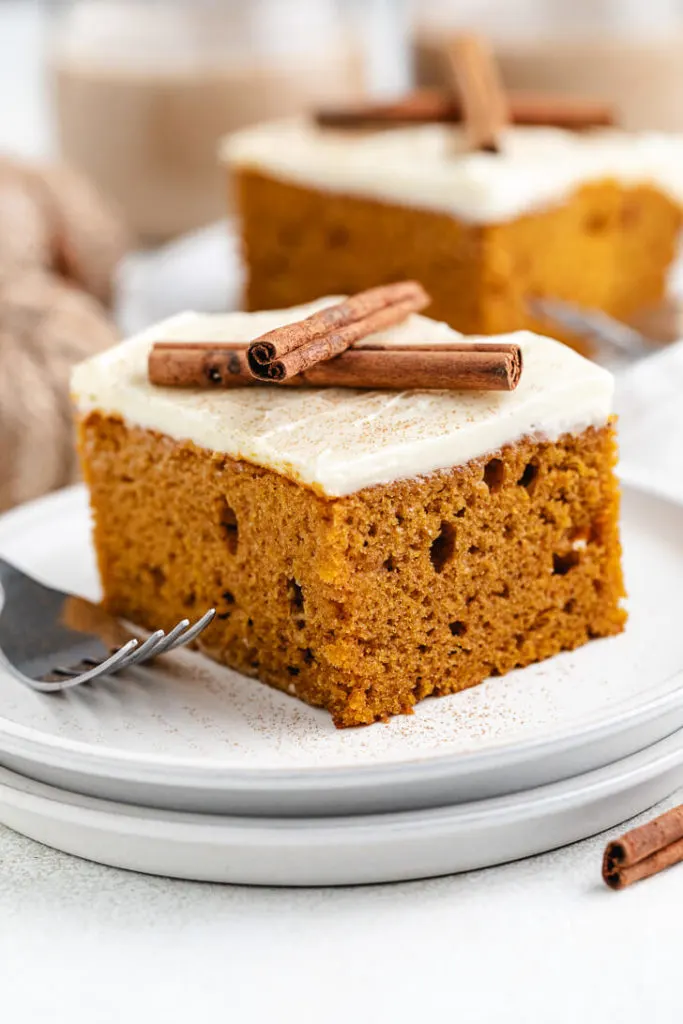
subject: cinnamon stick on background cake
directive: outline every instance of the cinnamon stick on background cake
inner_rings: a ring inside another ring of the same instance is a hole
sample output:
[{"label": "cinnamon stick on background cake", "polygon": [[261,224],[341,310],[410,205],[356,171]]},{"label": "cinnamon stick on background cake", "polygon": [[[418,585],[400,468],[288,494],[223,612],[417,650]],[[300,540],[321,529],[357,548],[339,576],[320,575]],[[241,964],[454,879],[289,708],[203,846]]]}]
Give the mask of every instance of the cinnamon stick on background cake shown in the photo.
[{"label": "cinnamon stick on background cake", "polygon": [[487,41],[476,35],[465,34],[454,37],[444,52],[453,93],[460,96],[463,110],[466,138],[471,149],[498,153],[500,149],[500,135],[510,122],[509,107],[499,70],[491,48]]},{"label": "cinnamon stick on background cake", "polygon": [[[419,89],[391,102],[366,102],[345,106],[323,108],[315,112],[314,119],[318,126],[342,130],[377,129],[433,123],[460,124],[464,119],[463,103],[458,95],[435,89]],[[603,100],[526,91],[513,91],[508,93],[508,117],[513,125],[548,126],[578,131],[590,128],[607,127],[616,124],[616,115],[613,105]]]}]

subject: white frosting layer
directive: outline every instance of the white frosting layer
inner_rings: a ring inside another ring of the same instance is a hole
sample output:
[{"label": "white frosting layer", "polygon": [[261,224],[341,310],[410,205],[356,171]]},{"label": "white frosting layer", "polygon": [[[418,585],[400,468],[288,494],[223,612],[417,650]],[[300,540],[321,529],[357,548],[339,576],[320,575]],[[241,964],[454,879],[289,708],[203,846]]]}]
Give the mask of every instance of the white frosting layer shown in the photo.
[{"label": "white frosting layer", "polygon": [[452,126],[428,125],[375,132],[355,133],[319,129],[303,120],[261,124],[225,139],[222,156],[232,166],[259,170],[277,178],[324,190],[360,195],[405,205],[442,211],[475,223],[498,222],[514,218],[532,209],[556,204],[584,183],[610,178],[626,184],[653,183],[683,207],[683,137],[663,134],[632,134],[612,129],[582,133],[551,128],[513,127],[505,133],[501,153],[465,152],[462,133]]},{"label": "white frosting layer", "polygon": [[[76,367],[71,386],[80,413],[96,410],[120,415],[126,422],[272,469],[331,496],[341,496],[363,488],[459,465],[524,437],[555,439],[563,434],[605,424],[610,413],[613,393],[612,375],[556,341],[526,332],[503,336],[523,347],[524,367],[519,387],[512,393],[402,391],[398,392],[339,389],[286,389],[275,385],[234,390],[171,389],[153,386],[147,380],[147,354],[155,340],[203,340],[248,341],[282,324],[296,321],[338,299],[329,298],[284,311],[206,315],[182,313]],[[416,315],[399,326],[373,336],[372,343],[434,345],[456,341],[463,337],[444,324]]]}]

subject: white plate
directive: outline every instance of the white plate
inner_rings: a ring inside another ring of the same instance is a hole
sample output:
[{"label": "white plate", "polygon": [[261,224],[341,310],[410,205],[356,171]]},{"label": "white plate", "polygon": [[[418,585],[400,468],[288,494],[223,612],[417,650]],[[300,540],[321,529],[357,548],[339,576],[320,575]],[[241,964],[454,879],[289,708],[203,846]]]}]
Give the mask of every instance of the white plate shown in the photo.
[{"label": "white plate", "polygon": [[[369,813],[434,806],[519,791],[600,767],[657,741],[683,725],[683,634],[679,615],[683,574],[683,510],[675,503],[626,488],[623,529],[631,618],[626,632],[450,697],[422,702],[413,715],[363,729],[335,730],[327,714],[187,652],[167,659],[164,666],[54,697],[34,694],[6,675],[0,677],[0,763],[19,773],[78,792],[150,806],[219,813],[297,815]],[[74,488],[18,510],[0,519],[0,552],[46,581],[95,597],[97,588],[84,491]]]},{"label": "white plate", "polygon": [[587,837],[626,820],[670,795],[683,781],[683,734],[677,733],[651,747],[605,768],[542,788],[470,804],[393,814],[331,818],[279,818],[223,817],[144,808],[69,793],[0,769],[0,822],[53,848],[110,866],[173,877],[216,882],[284,886],[335,885],[400,881],[481,868],[540,853]]}]

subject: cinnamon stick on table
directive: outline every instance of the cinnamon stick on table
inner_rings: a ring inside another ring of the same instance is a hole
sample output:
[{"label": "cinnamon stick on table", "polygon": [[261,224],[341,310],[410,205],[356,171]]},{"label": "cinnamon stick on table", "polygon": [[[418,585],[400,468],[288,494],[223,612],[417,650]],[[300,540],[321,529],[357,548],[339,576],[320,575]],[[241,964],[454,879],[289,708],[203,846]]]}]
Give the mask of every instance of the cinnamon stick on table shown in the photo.
[{"label": "cinnamon stick on table", "polygon": [[162,386],[217,388],[236,388],[248,386],[335,387],[387,389],[510,391],[516,389],[522,370],[522,354],[518,345],[500,343],[462,343],[443,345],[434,348],[401,346],[392,348],[373,346],[351,349],[331,359],[320,362],[279,384],[254,378],[247,362],[247,345],[221,345],[215,342],[159,342],[154,345],[149,357],[149,378],[152,383]]},{"label": "cinnamon stick on table", "polygon": [[618,839],[610,842],[605,849],[602,869],[603,879],[610,888],[618,890],[640,880],[651,876],[683,860],[683,804],[670,810],[653,820],[628,832]]},{"label": "cinnamon stick on table", "polygon": [[[432,123],[458,124],[464,120],[463,104],[459,96],[435,89],[419,89],[391,102],[368,102],[342,107],[329,107],[315,111],[314,118],[319,127],[352,130],[367,128],[378,129]],[[513,125],[548,126],[578,131],[598,127],[607,127],[616,123],[616,115],[613,105],[601,100],[536,92],[510,91],[508,95],[508,116]]]},{"label": "cinnamon stick on table", "polygon": [[404,320],[412,313],[418,312],[429,304],[430,298],[420,284],[412,280],[370,289],[348,298],[338,304],[322,310],[301,321],[275,329],[254,340],[249,346],[248,359],[250,370],[257,379],[280,382],[304,372],[317,363],[338,355],[358,341]]}]

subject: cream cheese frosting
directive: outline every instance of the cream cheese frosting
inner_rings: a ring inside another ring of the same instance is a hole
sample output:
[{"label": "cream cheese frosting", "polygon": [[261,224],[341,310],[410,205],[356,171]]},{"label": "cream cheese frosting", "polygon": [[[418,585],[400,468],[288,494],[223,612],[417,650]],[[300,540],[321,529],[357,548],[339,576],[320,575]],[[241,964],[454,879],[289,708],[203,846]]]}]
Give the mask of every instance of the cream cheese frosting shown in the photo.
[{"label": "cream cheese frosting", "polygon": [[[553,440],[564,434],[604,425],[610,414],[613,395],[613,376],[558,342],[526,331],[480,341],[514,341],[522,347],[525,370],[515,392],[367,391],[344,389],[289,389],[273,385],[240,389],[212,390],[163,388],[148,383],[146,358],[153,343],[160,340],[195,340],[247,342],[267,331],[298,320],[340,299],[330,296],[297,308],[257,313],[199,314],[190,312],[177,315],[77,366],[72,376],[72,392],[81,416],[93,411],[119,416],[128,423],[271,469],[334,498],[368,487],[460,465],[525,437]],[[400,345],[438,345],[456,341],[463,337],[445,324],[415,314],[400,325],[372,336],[366,343]]]},{"label": "cream cheese frosting", "polygon": [[303,119],[260,124],[227,137],[222,146],[222,158],[234,168],[252,169],[295,184],[443,212],[473,223],[494,223],[513,219],[531,210],[556,205],[583,184],[608,178],[627,185],[651,183],[683,207],[683,136],[654,133],[628,133],[613,129],[579,133],[555,128],[514,126],[503,133],[501,153],[466,152],[463,133],[453,126],[434,124],[372,132],[355,133],[318,128]]}]

